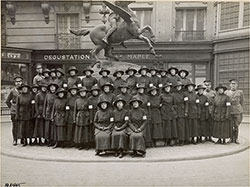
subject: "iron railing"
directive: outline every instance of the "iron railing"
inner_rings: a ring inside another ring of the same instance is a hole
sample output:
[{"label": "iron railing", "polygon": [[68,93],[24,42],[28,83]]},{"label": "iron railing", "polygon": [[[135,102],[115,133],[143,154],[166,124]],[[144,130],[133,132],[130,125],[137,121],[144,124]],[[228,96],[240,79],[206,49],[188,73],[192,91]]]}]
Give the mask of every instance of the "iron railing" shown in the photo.
[{"label": "iron railing", "polygon": [[185,41],[200,40],[205,40],[205,30],[201,30],[197,31],[194,30],[190,31],[175,31],[175,40],[178,41]]}]

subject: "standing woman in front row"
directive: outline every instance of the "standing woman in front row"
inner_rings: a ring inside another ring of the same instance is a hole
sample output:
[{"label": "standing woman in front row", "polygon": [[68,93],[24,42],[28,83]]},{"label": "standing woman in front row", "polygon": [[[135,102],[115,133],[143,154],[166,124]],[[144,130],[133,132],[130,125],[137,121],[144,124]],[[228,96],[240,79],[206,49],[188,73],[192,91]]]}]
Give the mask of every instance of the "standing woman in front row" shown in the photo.
[{"label": "standing woman in front row", "polygon": [[[27,139],[29,138],[30,128],[31,115],[32,113],[31,108],[32,110],[31,105],[32,97],[30,93],[30,86],[24,84],[20,86],[21,92],[21,94],[17,96],[16,109],[16,119],[18,124],[18,128],[17,137],[19,139],[24,140],[24,142],[23,146],[25,146],[28,144]],[[30,141],[29,143],[31,143],[31,138]]]},{"label": "standing woman in front row", "polygon": [[80,97],[76,99],[74,107],[73,123],[76,124],[75,126],[74,141],[78,149],[80,150],[84,148],[88,149],[90,145],[91,129],[90,117],[89,110],[89,104],[87,94],[87,89],[84,85],[78,92],[80,96]]},{"label": "standing woman in front row", "polygon": [[111,109],[111,104],[110,102],[106,100],[101,98],[98,102],[98,105],[99,109],[95,115],[94,121],[95,131],[96,152],[96,155],[100,155],[101,152],[104,151],[110,150],[111,146],[111,130],[113,126],[114,119],[113,116],[113,112]]},{"label": "standing woman in front row", "polygon": [[52,117],[52,121],[54,121],[54,130],[55,128],[54,135],[56,144],[55,144],[53,148],[62,147],[66,146],[64,144],[67,139],[66,138],[66,132],[67,128],[66,123],[66,112],[67,100],[66,96],[67,92],[63,88],[59,88],[56,93],[57,97],[54,102],[54,105],[53,105],[51,117]]},{"label": "standing woman in front row", "polygon": [[231,128],[229,118],[230,111],[229,110],[231,105],[229,96],[228,96],[224,93],[227,89],[225,85],[220,84],[214,89],[218,92],[216,96],[215,96],[213,112],[212,116],[214,121],[213,137],[218,138],[217,144],[226,144],[226,138],[230,138],[231,134]]},{"label": "standing woman in front row", "polygon": [[56,98],[56,94],[55,94],[58,87],[58,85],[54,83],[52,83],[48,85],[48,91],[49,91],[46,95],[44,103],[43,112],[43,118],[45,119],[44,136],[46,142],[48,142],[48,146],[53,146],[54,144],[54,140],[53,136],[54,128],[53,122],[51,121],[52,115],[51,117],[52,111],[52,110],[55,98]]},{"label": "standing woman in front row", "polygon": [[142,102],[138,97],[134,96],[130,101],[131,109],[129,112],[129,121],[130,119],[129,126],[130,130],[129,135],[130,133],[129,143],[129,147],[133,152],[132,157],[139,155],[143,157],[145,157],[146,151],[145,132],[145,127],[147,122],[147,118],[146,113],[140,106],[142,103]]}]

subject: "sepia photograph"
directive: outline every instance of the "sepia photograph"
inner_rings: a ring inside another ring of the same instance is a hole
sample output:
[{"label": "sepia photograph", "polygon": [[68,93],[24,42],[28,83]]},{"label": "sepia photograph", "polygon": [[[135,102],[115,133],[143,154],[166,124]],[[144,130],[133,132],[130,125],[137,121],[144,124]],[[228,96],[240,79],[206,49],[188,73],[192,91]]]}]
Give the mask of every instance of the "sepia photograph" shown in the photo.
[{"label": "sepia photograph", "polygon": [[250,1],[216,1],[124,0],[1,0],[1,132],[0,139],[1,187],[102,186],[250,186],[249,130],[250,120],[249,75]]}]

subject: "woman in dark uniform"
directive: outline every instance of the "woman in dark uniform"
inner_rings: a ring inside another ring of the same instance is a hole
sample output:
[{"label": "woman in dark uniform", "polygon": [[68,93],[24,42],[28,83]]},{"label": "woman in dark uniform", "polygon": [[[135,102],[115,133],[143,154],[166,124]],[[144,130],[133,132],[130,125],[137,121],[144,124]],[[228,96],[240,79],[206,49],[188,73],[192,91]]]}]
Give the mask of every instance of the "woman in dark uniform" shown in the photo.
[{"label": "woman in dark uniform", "polygon": [[47,143],[48,141],[48,146],[52,146],[54,143],[54,135],[53,137],[54,127],[52,120],[51,122],[52,117],[51,115],[54,102],[56,95],[55,94],[58,87],[57,84],[53,83],[52,83],[48,85],[48,91],[49,91],[46,95],[44,103],[43,112],[43,117],[45,120],[45,128],[44,137],[46,141]]},{"label": "woman in dark uniform", "polygon": [[204,94],[203,96],[204,91],[206,88],[202,85],[198,85],[196,89],[197,93],[197,97],[199,101],[199,109],[198,120],[198,124],[199,138],[199,142],[203,142],[202,137],[202,136],[206,138],[205,139],[204,141],[207,141],[209,138],[209,125],[208,121],[209,113],[209,108],[208,110],[209,104],[208,99]]},{"label": "woman in dark uniform", "polygon": [[49,73],[50,77],[50,79],[49,84],[54,83],[52,84],[57,84],[57,79],[56,70],[55,69],[51,69]]},{"label": "woman in dark uniform", "polygon": [[125,72],[128,76],[126,80],[126,82],[129,88],[128,93],[132,95],[134,95],[138,92],[136,91],[137,77],[135,75],[137,72],[137,70],[133,68],[129,67]]},{"label": "woman in dark uniform", "polygon": [[186,77],[189,75],[189,72],[186,70],[183,69],[179,71],[178,74],[180,78],[180,80],[184,86],[191,81],[190,80],[190,79]]},{"label": "woman in dark uniform", "polygon": [[113,78],[114,76],[115,78],[114,82],[113,80],[114,84],[114,92],[112,92],[116,95],[120,94],[120,90],[117,88],[126,81],[122,79],[122,75],[124,75],[124,72],[120,70],[116,70],[113,74]]},{"label": "woman in dark uniform", "polygon": [[[30,86],[24,84],[19,87],[21,90],[21,94],[17,96],[16,107],[16,118],[18,125],[17,139],[23,139],[24,141],[23,147],[24,145],[25,147],[28,143],[28,139],[30,134],[30,124],[32,116],[32,110],[31,105],[32,97],[30,93]],[[30,141],[29,143],[31,143]],[[31,142],[31,139],[30,140]]]},{"label": "woman in dark uniform", "polygon": [[42,143],[42,138],[44,138],[44,132],[45,120],[43,116],[43,109],[46,95],[47,91],[47,86],[49,86],[45,83],[41,83],[40,88],[40,90],[38,94],[36,95],[35,100],[35,107],[36,119],[34,131],[34,138],[39,140],[39,144],[41,147]]},{"label": "woman in dark uniform", "polygon": [[89,104],[87,94],[87,89],[85,86],[80,89],[79,89],[78,93],[80,97],[76,99],[74,109],[74,113],[73,122],[76,124],[75,129],[74,137],[74,141],[78,149],[81,150],[84,148],[88,150],[90,146],[91,141],[91,126],[90,119]]},{"label": "woman in dark uniform", "polygon": [[[31,102],[32,112],[31,116],[30,129],[29,137],[30,141],[29,139],[31,145],[34,145],[38,143],[36,137],[35,140],[36,141],[32,142],[32,138],[33,138],[36,119],[35,103],[35,98],[39,90],[39,86],[35,84],[33,86],[32,84],[31,91],[32,100]],[[41,84],[42,81],[41,80],[39,84]]]},{"label": "woman in dark uniform", "polygon": [[[70,68],[69,66],[68,72],[69,76],[67,80],[67,86],[68,88],[72,88],[75,84],[76,87],[78,84],[81,84],[81,79],[77,76],[78,70],[75,66],[71,66]],[[63,86],[64,88],[66,87],[64,86]]]},{"label": "woman in dark uniform", "polygon": [[99,99],[98,104],[99,109],[96,114],[94,119],[95,133],[96,153],[96,155],[100,155],[101,152],[106,151],[111,149],[111,136],[114,119],[113,115],[113,111],[111,110],[111,106],[110,102],[104,99]]},{"label": "woman in dark uniform", "polygon": [[153,145],[156,146],[157,141],[163,140],[163,135],[162,120],[160,112],[160,102],[159,91],[157,87],[156,86],[152,86],[149,90],[148,93],[149,91],[148,103],[150,103],[149,108],[148,106],[149,111],[148,120],[148,124],[151,128],[150,130],[152,135]]},{"label": "woman in dark uniform", "polygon": [[97,107],[99,95],[101,90],[99,88],[96,83],[96,85],[92,86],[91,91],[91,97],[90,95],[88,99],[89,101],[90,118],[91,132],[90,134],[92,142],[91,143],[91,147],[94,147],[94,125],[93,121],[94,123],[94,118],[97,111],[98,105]]},{"label": "woman in dark uniform", "polygon": [[44,83],[48,85],[50,81],[50,77],[49,73],[50,75],[50,70],[46,68],[46,69],[43,70],[42,75],[44,77],[42,81]]},{"label": "woman in dark uniform", "polygon": [[108,69],[102,68],[99,73],[102,77],[98,80],[98,87],[101,89],[105,83],[106,85],[107,81],[108,83],[113,84],[113,80],[109,77],[110,71]]},{"label": "woman in dark uniform", "polygon": [[145,86],[146,89],[149,85],[150,83],[150,77],[147,76],[147,74],[149,70],[146,66],[142,66],[138,72],[141,76],[137,78],[137,84],[141,84],[139,85],[144,84]]},{"label": "woman in dark uniform", "polygon": [[86,90],[91,90],[91,89],[94,85],[98,83],[97,79],[91,75],[95,72],[91,69],[89,68],[87,68],[82,71],[82,72],[85,77],[82,79],[82,85],[86,87],[88,89]]},{"label": "woman in dark uniform", "polygon": [[67,128],[66,123],[66,110],[69,108],[66,108],[67,104],[67,97],[66,99],[67,92],[65,89],[61,88],[59,88],[56,93],[57,97],[55,100],[53,105],[51,117],[52,117],[52,121],[54,121],[55,128],[55,132],[54,133],[56,134],[55,139],[56,143],[53,148],[62,147],[64,147],[64,143],[67,139],[66,138],[66,132]]},{"label": "woman in dark uniform", "polygon": [[168,71],[170,75],[168,80],[174,87],[177,83],[177,81],[180,81],[180,77],[178,75],[178,69],[175,67],[170,67],[168,70]]},{"label": "woman in dark uniform", "polygon": [[145,112],[140,106],[142,103],[142,102],[138,97],[134,96],[130,101],[131,109],[129,112],[129,135],[130,133],[129,142],[129,147],[133,152],[132,157],[139,155],[143,157],[145,157],[146,153],[145,131],[145,128],[147,120],[147,116]]},{"label": "woman in dark uniform", "polygon": [[111,147],[114,151],[115,149],[115,155],[116,157],[119,156],[119,158],[122,158],[124,154],[124,150],[128,150],[128,139],[127,128],[129,119],[128,116],[128,111],[124,109],[124,107],[126,103],[122,98],[117,97],[115,101],[114,102],[114,106],[115,108],[113,113],[114,119],[114,123],[113,121],[114,127],[112,132],[111,141]]},{"label": "woman in dark uniform", "polygon": [[188,141],[189,137],[189,129],[187,125],[186,126],[185,108],[185,100],[184,102],[185,95],[183,89],[182,89],[184,85],[183,85],[179,80],[173,88],[175,89],[173,93],[174,101],[174,108],[177,114],[176,122],[177,126],[177,138],[180,146],[184,145],[185,141]]},{"label": "woman in dark uniform", "polygon": [[[191,141],[193,144],[197,144],[198,142],[198,138],[199,134],[198,129],[198,122],[199,106],[199,102],[200,102],[195,92],[194,87],[195,89],[195,84],[190,81],[190,82],[187,83],[185,87],[186,87],[187,91],[185,94],[185,98],[184,99],[186,103],[185,111],[185,115],[187,118],[187,124],[189,128],[190,135]],[[196,141],[195,139],[196,137]]]},{"label": "woman in dark uniform", "polygon": [[169,73],[166,69],[163,68],[159,70],[160,76],[161,76],[160,81],[161,84],[163,85],[167,83],[168,81],[169,83],[168,78],[168,76],[166,76],[170,74]]},{"label": "woman in dark uniform", "polygon": [[67,101],[66,111],[66,115],[67,135],[67,146],[72,147],[74,146],[74,142],[73,141],[75,129],[75,124],[73,123],[74,115],[74,108],[76,100],[78,97],[78,93],[77,95],[78,90],[77,86],[75,84],[70,87],[69,86],[68,92],[71,94],[68,94]]},{"label": "woman in dark uniform", "polygon": [[149,69],[149,72],[151,75],[150,81],[154,86],[159,87],[160,81],[160,77],[156,74],[158,73],[158,69],[155,67],[153,67]]},{"label": "woman in dark uniform", "polygon": [[113,89],[114,89],[113,84],[109,83],[111,82],[107,82],[103,84],[101,88],[103,92],[104,93],[100,94],[99,99],[102,100],[106,100],[112,104],[115,99],[116,95],[115,97],[115,94],[112,93]]},{"label": "woman in dark uniform", "polygon": [[[150,105],[148,95],[145,94],[145,92],[146,88],[144,84],[138,84],[137,87],[137,93],[136,97],[142,101],[142,103],[140,107],[144,110],[147,115],[150,112],[149,107]],[[145,128],[146,128],[145,131],[145,136],[146,146],[148,147],[152,147],[152,134],[151,129],[152,129],[151,125],[147,120],[147,124]]]},{"label": "woman in dark uniform", "polygon": [[[175,144],[175,140],[176,140],[178,136],[177,131],[177,126],[176,121],[177,113],[175,109],[175,104],[174,95],[175,94],[171,93],[172,84],[168,82],[167,83],[163,85],[163,90],[161,96],[160,94],[161,106],[162,104],[161,111],[161,115],[163,123],[162,122],[163,128],[163,136],[165,141],[165,145],[169,145],[172,146]],[[180,139],[178,143],[182,143]]]},{"label": "woman in dark uniform", "polygon": [[62,88],[64,84],[67,84],[67,82],[64,76],[65,74],[62,68],[58,68],[55,70],[57,78],[56,80],[56,84],[57,83],[59,88]]},{"label": "woman in dark uniform", "polygon": [[132,95],[128,93],[129,88],[127,84],[126,83],[122,83],[124,84],[119,85],[120,93],[117,97],[122,98],[126,103],[124,107],[124,109],[129,110],[130,108],[129,102],[131,99]]},{"label": "woman in dark uniform", "polygon": [[214,103],[213,114],[212,114],[214,121],[213,137],[218,138],[217,144],[226,144],[226,138],[230,138],[232,131],[231,133],[231,128],[229,119],[230,111],[230,107],[231,105],[229,96],[228,96],[224,93],[227,89],[225,85],[220,84],[214,89],[218,92],[216,96],[215,95]]}]

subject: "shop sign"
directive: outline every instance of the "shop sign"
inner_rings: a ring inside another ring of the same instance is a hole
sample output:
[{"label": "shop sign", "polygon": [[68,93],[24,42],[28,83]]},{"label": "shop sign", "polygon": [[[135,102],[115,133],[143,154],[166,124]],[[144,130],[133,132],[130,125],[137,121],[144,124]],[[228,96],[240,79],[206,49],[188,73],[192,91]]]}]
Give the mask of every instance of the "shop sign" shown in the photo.
[{"label": "shop sign", "polygon": [[44,55],[43,56],[43,60],[46,61],[62,61],[77,60],[90,60],[91,58],[89,54],[46,54]]}]

